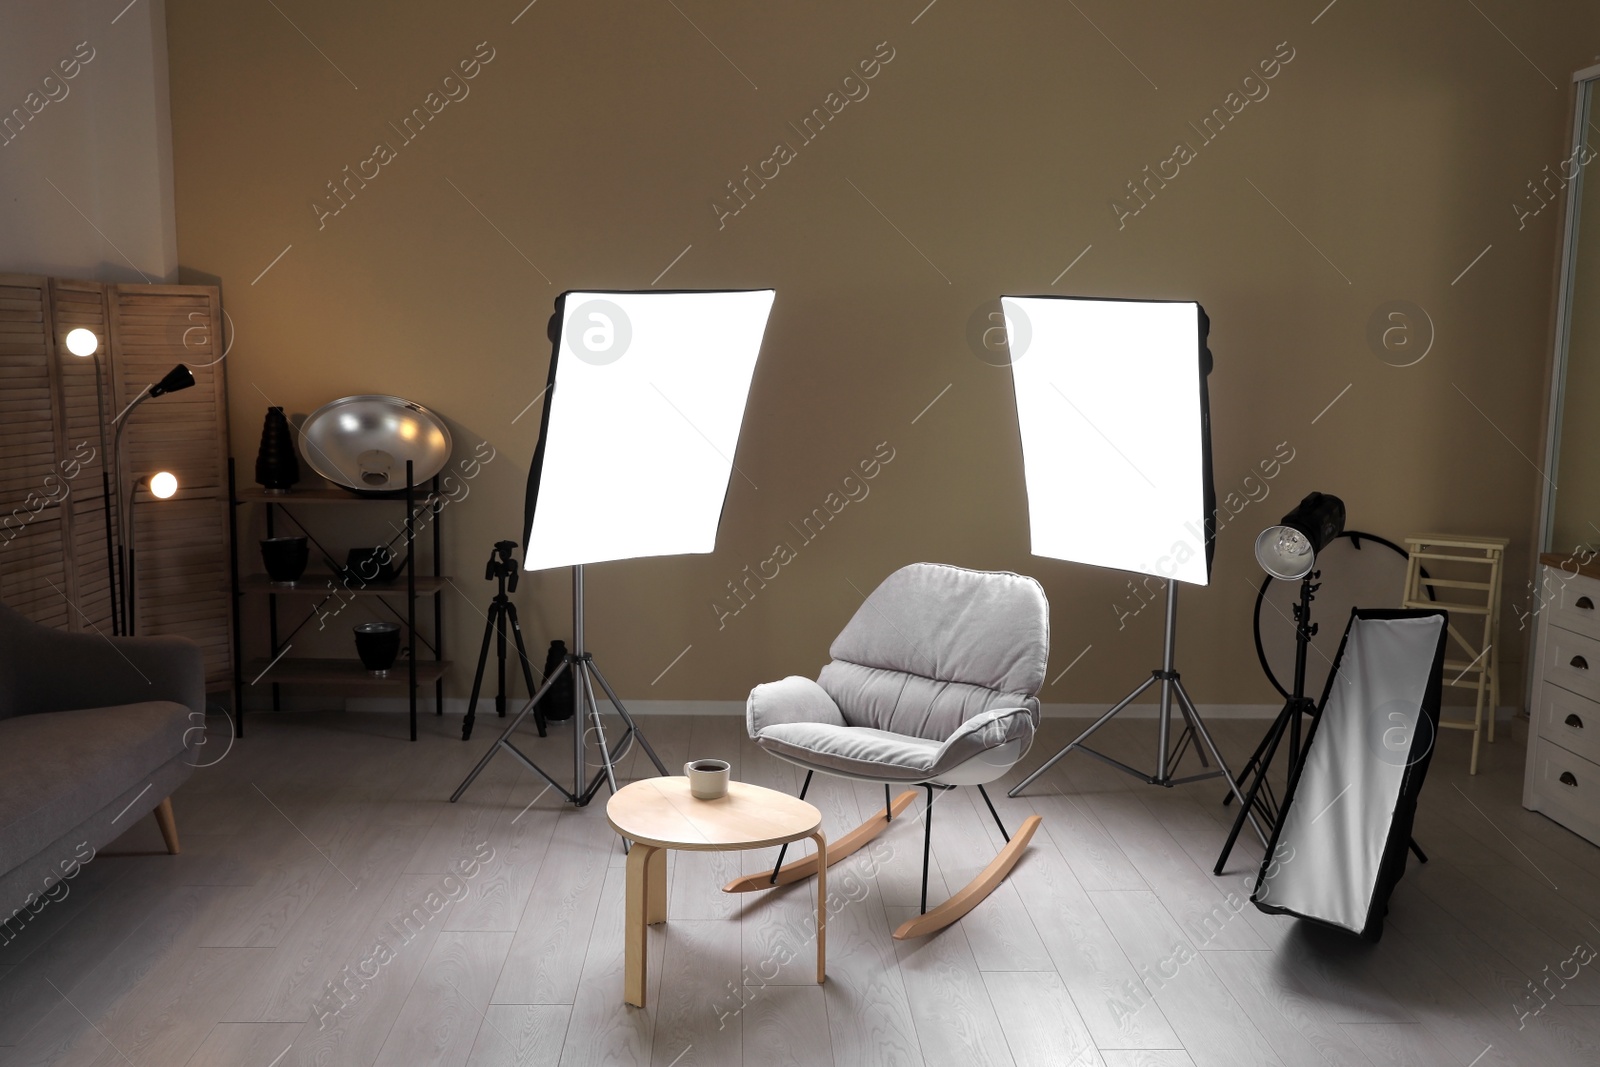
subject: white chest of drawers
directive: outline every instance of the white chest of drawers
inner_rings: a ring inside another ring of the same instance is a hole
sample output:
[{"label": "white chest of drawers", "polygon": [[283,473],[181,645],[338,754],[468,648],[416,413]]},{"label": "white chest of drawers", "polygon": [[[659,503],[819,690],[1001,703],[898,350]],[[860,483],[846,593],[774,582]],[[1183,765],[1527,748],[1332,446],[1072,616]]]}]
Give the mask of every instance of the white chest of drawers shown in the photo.
[{"label": "white chest of drawers", "polygon": [[1543,564],[1540,568],[1538,623],[1523,807],[1544,814],[1592,842],[1600,845],[1600,580]]}]

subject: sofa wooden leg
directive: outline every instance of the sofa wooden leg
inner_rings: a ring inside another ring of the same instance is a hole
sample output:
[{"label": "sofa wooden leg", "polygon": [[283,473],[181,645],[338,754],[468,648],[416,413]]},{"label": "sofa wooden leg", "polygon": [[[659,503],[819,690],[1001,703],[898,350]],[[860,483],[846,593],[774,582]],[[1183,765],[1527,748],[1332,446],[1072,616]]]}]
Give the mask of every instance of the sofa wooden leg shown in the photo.
[{"label": "sofa wooden leg", "polygon": [[180,850],[171,801],[169,797],[162,800],[154,810],[154,814],[166,847],[169,853],[173,855],[179,854]]}]

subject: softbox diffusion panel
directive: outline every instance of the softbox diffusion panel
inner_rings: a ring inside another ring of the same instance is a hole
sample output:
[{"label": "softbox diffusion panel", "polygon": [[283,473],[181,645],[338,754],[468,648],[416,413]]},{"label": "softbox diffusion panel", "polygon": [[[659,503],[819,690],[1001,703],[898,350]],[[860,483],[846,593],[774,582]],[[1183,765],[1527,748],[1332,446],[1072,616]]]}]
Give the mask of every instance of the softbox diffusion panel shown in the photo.
[{"label": "softbox diffusion panel", "polygon": [[775,293],[771,290],[697,292],[567,292],[557,299],[551,364],[540,435],[527,487],[525,570],[535,570],[649,556],[712,552],[754,369]]},{"label": "softbox diffusion panel", "polygon": [[1304,746],[1298,778],[1284,799],[1278,823],[1252,897],[1260,910],[1310,919],[1377,940],[1389,896],[1404,870],[1417,801],[1437,736],[1448,615],[1444,611],[1353,610],[1321,706]]},{"label": "softbox diffusion panel", "polygon": [[1209,578],[1215,498],[1211,475],[1207,378],[1212,360],[1205,343],[1210,322],[1197,303],[1064,297],[1002,297],[1023,453],[1033,554],[1205,585]]}]

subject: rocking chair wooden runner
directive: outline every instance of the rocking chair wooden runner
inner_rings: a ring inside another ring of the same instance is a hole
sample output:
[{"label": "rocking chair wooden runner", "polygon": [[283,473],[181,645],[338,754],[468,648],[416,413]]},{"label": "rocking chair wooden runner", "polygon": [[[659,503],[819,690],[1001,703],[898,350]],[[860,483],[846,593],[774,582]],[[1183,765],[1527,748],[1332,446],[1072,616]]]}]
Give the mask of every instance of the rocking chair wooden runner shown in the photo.
[{"label": "rocking chair wooden runner", "polygon": [[[931,934],[962,917],[985,898],[1010,872],[1042,820],[1034,814],[1010,835],[983,786],[1004,776],[1027,752],[1037,728],[1048,650],[1048,605],[1041,586],[1029,577],[922,563],[896,570],[869,596],[829,649],[832,659],[815,680],[794,676],[755,687],[746,703],[749,736],[768,753],[806,769],[802,800],[816,772],[885,784],[885,808],[827,847],[829,866],[872,841],[916,799],[914,788],[889,799],[892,784],[926,788],[921,913],[893,932],[898,941]],[[1007,844],[969,884],[930,911],[926,905],[932,806],[939,791],[969,785],[978,787]],[[739,878],[724,887],[727,892],[756,891],[792,883],[816,874],[815,855],[784,865],[781,850],[774,870]]]}]

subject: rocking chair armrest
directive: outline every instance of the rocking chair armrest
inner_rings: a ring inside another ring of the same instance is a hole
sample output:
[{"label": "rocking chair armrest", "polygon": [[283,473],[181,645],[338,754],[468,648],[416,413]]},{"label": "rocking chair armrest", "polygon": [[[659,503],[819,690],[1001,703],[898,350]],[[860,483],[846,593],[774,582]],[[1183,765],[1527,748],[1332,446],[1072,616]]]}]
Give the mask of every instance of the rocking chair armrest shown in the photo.
[{"label": "rocking chair armrest", "polygon": [[943,743],[935,766],[948,767],[961,763],[1009,743],[1020,739],[1022,746],[1017,759],[1026,754],[1035,733],[1031,709],[1024,707],[989,709],[966,720]]},{"label": "rocking chair armrest", "polygon": [[756,686],[747,700],[747,728],[751,737],[755,738],[766,728],[777,725],[795,723],[816,723],[839,726],[846,725],[842,712],[823,688],[813,680],[798,676],[790,676],[781,680]]}]

